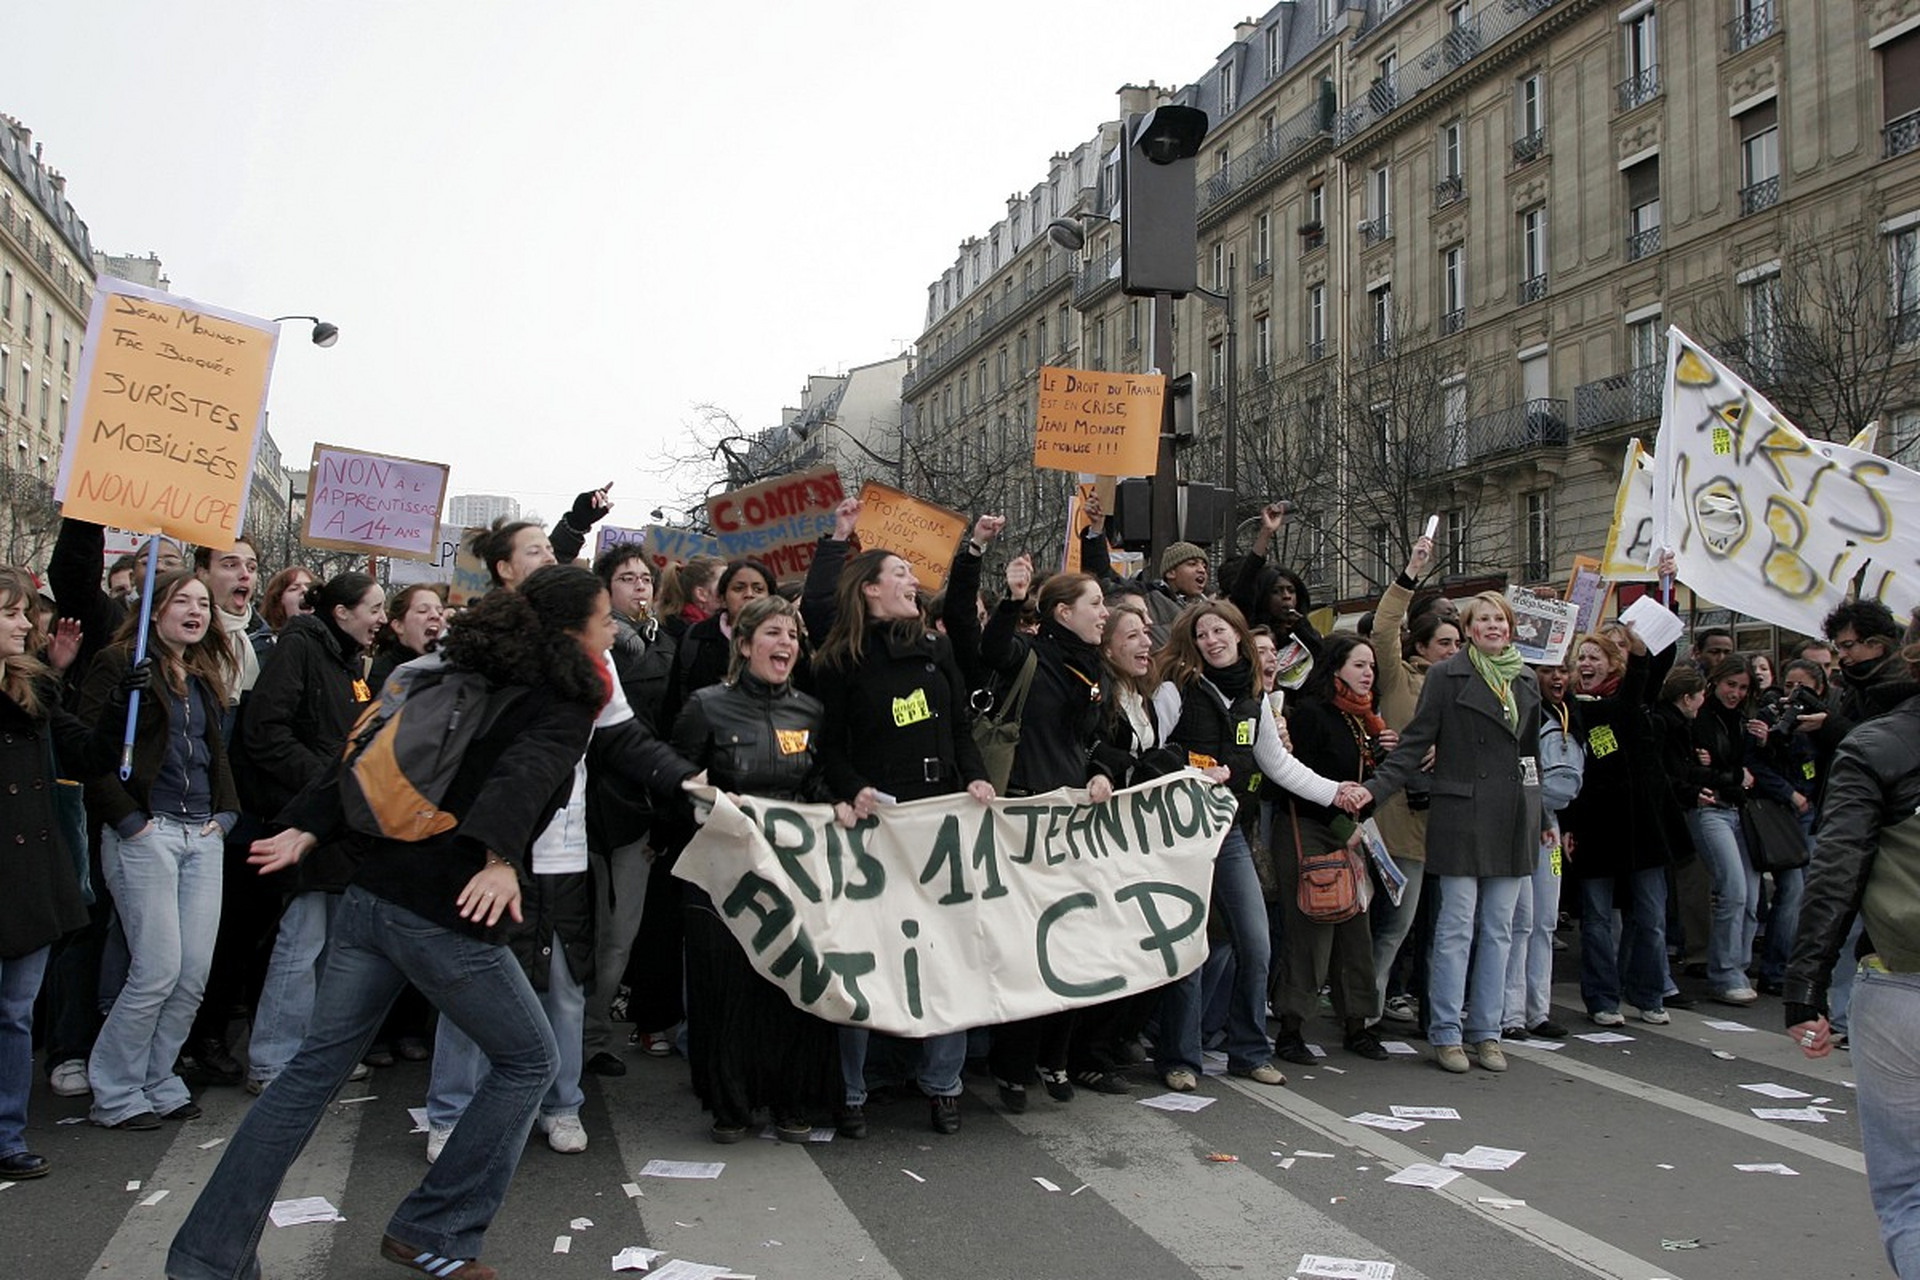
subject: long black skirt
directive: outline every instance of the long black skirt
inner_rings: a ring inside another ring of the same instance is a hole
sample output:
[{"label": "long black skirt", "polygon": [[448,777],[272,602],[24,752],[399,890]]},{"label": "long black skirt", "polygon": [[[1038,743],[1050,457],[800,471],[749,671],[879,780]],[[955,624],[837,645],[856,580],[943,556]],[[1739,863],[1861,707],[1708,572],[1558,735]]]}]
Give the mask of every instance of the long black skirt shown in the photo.
[{"label": "long black skirt", "polygon": [[688,1051],[695,1091],[718,1125],[745,1126],[755,1110],[765,1108],[775,1120],[794,1119],[827,1124],[844,1098],[836,1026],[795,1008],[782,989],[756,972],[739,943],[699,892],[693,891],[685,910]]}]

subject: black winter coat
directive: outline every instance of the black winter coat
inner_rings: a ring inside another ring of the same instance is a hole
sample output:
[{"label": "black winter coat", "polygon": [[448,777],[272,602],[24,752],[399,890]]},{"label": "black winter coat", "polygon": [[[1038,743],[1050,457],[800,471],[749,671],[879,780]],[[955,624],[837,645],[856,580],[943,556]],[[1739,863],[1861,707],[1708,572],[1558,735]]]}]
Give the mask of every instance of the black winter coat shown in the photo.
[{"label": "black winter coat", "polygon": [[1009,794],[1035,795],[1063,787],[1080,788],[1108,768],[1094,759],[1094,749],[1107,716],[1101,693],[1102,670],[1098,650],[1049,620],[1043,621],[1039,636],[1029,639],[1016,631],[1022,603],[1010,598],[1000,603],[982,635],[981,658],[1011,686],[1031,653],[1037,665],[1022,711],[1020,737],[1009,778]]},{"label": "black winter coat", "polygon": [[825,802],[829,799],[820,758],[823,707],[818,699],[787,686],[773,687],[744,671],[735,684],[711,686],[691,698],[675,726],[674,749],[692,764],[707,770],[709,784],[727,791],[785,800]]},{"label": "black winter coat", "polygon": [[957,792],[987,776],[971,733],[966,685],[945,638],[934,633],[882,623],[868,626],[862,659],[854,666],[815,666],[816,692],[824,707],[823,754],[829,793],[834,799],[851,801],[867,785],[903,801]]},{"label": "black winter coat", "polygon": [[[1364,738],[1356,739],[1354,726],[1346,714],[1324,697],[1296,697],[1288,699],[1286,718],[1293,754],[1304,764],[1323,776],[1336,781],[1364,782],[1370,771],[1361,745]],[[1343,812],[1331,806],[1319,806],[1298,797],[1289,796],[1301,819],[1329,826]]]},{"label": "black winter coat", "polygon": [[1609,697],[1577,697],[1575,729],[1585,750],[1586,764],[1580,791],[1560,815],[1562,830],[1573,838],[1573,852],[1567,864],[1567,874],[1575,879],[1607,879],[1673,862],[1674,804],[1665,755],[1665,735],[1653,701],[1675,654],[1671,647],[1656,658],[1631,653],[1619,688]]},{"label": "black winter coat", "polygon": [[673,724],[688,700],[698,691],[724,681],[730,666],[730,642],[721,629],[721,616],[716,614],[691,625],[680,640],[659,706],[658,724],[661,731],[671,738]]},{"label": "black winter coat", "polygon": [[[49,678],[39,687],[40,716],[31,716],[11,698],[0,692],[0,892],[7,904],[0,912],[0,961],[26,956],[88,922],[88,913],[74,869],[74,859],[54,812],[53,787],[57,776],[77,778],[114,766],[124,717],[102,716],[99,721],[111,731],[98,734],[57,704],[57,683]],[[50,774],[50,751],[57,750],[59,775]]]},{"label": "black winter coat", "polygon": [[1745,730],[1748,715],[1743,711],[1730,710],[1721,705],[1710,688],[1706,701],[1693,721],[1691,734],[1693,747],[1708,752],[1711,764],[1696,766],[1694,771],[1699,785],[1713,789],[1720,807],[1737,807],[1744,798],[1746,761],[1750,748],[1757,751],[1757,745]]},{"label": "black winter coat", "polygon": [[362,678],[359,651],[340,632],[312,614],[293,616],[282,630],[251,695],[240,733],[241,754],[234,769],[243,804],[255,815],[272,820],[339,755],[356,720],[372,700],[372,681]]}]

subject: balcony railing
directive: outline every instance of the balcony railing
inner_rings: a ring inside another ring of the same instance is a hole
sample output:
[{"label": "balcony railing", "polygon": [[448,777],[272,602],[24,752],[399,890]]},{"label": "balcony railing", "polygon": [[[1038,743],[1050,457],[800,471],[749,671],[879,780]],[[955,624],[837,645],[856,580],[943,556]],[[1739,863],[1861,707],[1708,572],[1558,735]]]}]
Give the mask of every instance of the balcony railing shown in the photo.
[{"label": "balcony railing", "polygon": [[1368,344],[1366,354],[1368,364],[1378,363],[1394,357],[1396,345],[1391,334],[1374,337]]},{"label": "balcony railing", "polygon": [[1224,401],[1224,387],[1218,383],[1211,383],[1207,389],[1207,397],[1210,404],[1218,405]]},{"label": "balcony railing", "polygon": [[1779,28],[1775,4],[1768,0],[1734,17],[1726,26],[1729,54],[1736,54],[1772,36]]},{"label": "balcony railing", "polygon": [[1425,474],[1436,474],[1525,449],[1566,444],[1569,438],[1567,401],[1560,399],[1538,398],[1483,414],[1447,429],[1436,456],[1427,459],[1422,469]]},{"label": "balcony railing", "polygon": [[1443,207],[1462,199],[1464,195],[1464,183],[1461,175],[1454,174],[1442,178],[1435,184],[1433,201],[1435,208]]},{"label": "balcony railing", "polygon": [[1464,307],[1458,307],[1443,314],[1439,321],[1439,332],[1444,336],[1458,333],[1464,328],[1465,320],[1465,312]]},{"label": "balcony railing", "polygon": [[1524,306],[1546,297],[1549,291],[1548,284],[1548,277],[1544,273],[1522,280],[1517,289],[1517,304]]},{"label": "balcony railing", "polygon": [[1257,280],[1266,279],[1272,275],[1272,261],[1270,257],[1264,257],[1254,263],[1253,268],[1253,278]]},{"label": "balcony railing", "polygon": [[1363,222],[1360,226],[1360,234],[1364,246],[1371,247],[1392,237],[1392,228],[1390,219],[1384,215]]},{"label": "balcony railing", "polygon": [[1232,162],[1229,167],[1211,176],[1197,194],[1197,212],[1201,215],[1246,188],[1267,171],[1305,150],[1313,143],[1330,137],[1334,122],[1330,99],[1324,104],[1318,100],[1276,125],[1272,132],[1261,138],[1252,149]]},{"label": "balcony railing", "polygon": [[1617,87],[1618,104],[1621,112],[1629,111],[1657,97],[1660,92],[1659,69],[1656,63],[1621,81]]},{"label": "balcony railing", "polygon": [[1588,435],[1659,418],[1665,371],[1663,364],[1643,366],[1578,386],[1575,392],[1574,406],[1579,435]]},{"label": "balcony railing", "polygon": [[[1502,3],[1488,4],[1460,27],[1450,29],[1433,44],[1403,60],[1393,74],[1374,82],[1360,101],[1341,113],[1335,127],[1335,142],[1344,143],[1411,102],[1526,23],[1562,0],[1506,0]],[[1354,39],[1360,40],[1387,15],[1377,7],[1370,7]]]},{"label": "balcony railing", "polygon": [[90,308],[91,302],[86,286],[91,281],[84,281],[64,264],[55,262],[52,241],[45,235],[36,233],[32,223],[25,213],[15,210],[11,203],[0,204],[0,229],[20,244],[23,256],[37,265],[73,303],[83,313]]},{"label": "balcony railing", "polygon": [[1626,257],[1629,262],[1637,261],[1658,252],[1661,247],[1661,229],[1658,225],[1627,234],[1625,243]]},{"label": "balcony railing", "polygon": [[1074,298],[1077,302],[1117,281],[1120,253],[1117,247],[1089,261],[1076,273],[1074,283]]},{"label": "balcony railing", "polygon": [[[974,347],[1018,314],[1025,305],[1061,284],[1071,274],[1065,255],[1049,254],[1040,269],[1024,279],[1019,288],[1004,296],[987,296],[985,289],[978,292],[983,299],[979,311],[973,318],[938,342],[920,351],[915,367],[903,378],[902,390],[907,391],[929,378],[938,370],[971,352]],[[1105,273],[1117,269],[1118,253],[1117,248],[1088,266],[1087,272],[1101,271],[1100,283],[1105,283]],[[1082,295],[1083,274],[1075,279],[1075,298]]]},{"label": "balcony railing", "polygon": [[1920,341],[1920,306],[1910,304],[1903,309],[1896,312],[1890,319],[1895,345],[1903,346]]},{"label": "balcony railing", "polygon": [[1543,126],[1515,140],[1512,145],[1513,164],[1517,167],[1530,163],[1545,153],[1546,145],[1546,133]]},{"label": "balcony railing", "polygon": [[1264,385],[1271,381],[1272,375],[1271,363],[1261,363],[1256,365],[1252,371],[1252,377],[1255,384]]},{"label": "balcony railing", "polygon": [[1920,109],[1888,122],[1883,128],[1883,158],[1890,158],[1905,154],[1920,147]]},{"label": "balcony railing", "polygon": [[1135,353],[1140,350],[1141,342],[1139,336],[1130,336],[1125,339],[1125,350],[1129,353]]},{"label": "balcony railing", "polygon": [[1304,349],[1305,360],[1309,363],[1317,362],[1325,358],[1330,352],[1328,340],[1324,337],[1307,343]]},{"label": "balcony railing", "polygon": [[1764,210],[1778,203],[1780,196],[1780,178],[1776,176],[1750,184],[1740,190],[1741,216],[1748,216]]},{"label": "balcony railing", "polygon": [[1310,223],[1300,229],[1301,251],[1302,256],[1325,247],[1326,235],[1324,225],[1317,223]]}]

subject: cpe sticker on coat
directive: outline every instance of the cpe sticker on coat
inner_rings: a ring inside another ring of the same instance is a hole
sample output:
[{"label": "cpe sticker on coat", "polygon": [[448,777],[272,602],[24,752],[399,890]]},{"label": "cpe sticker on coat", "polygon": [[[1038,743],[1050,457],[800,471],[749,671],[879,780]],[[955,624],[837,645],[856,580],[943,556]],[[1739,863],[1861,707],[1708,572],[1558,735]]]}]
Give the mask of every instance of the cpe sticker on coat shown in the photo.
[{"label": "cpe sticker on coat", "polygon": [[1235,737],[1236,746],[1250,746],[1254,744],[1255,722],[1252,718],[1237,723]]},{"label": "cpe sticker on coat", "polygon": [[894,699],[892,703],[893,720],[897,727],[903,727],[931,719],[932,715],[926,691],[922,688],[916,690],[908,697]]},{"label": "cpe sticker on coat", "polygon": [[1536,758],[1524,756],[1519,758],[1522,785],[1528,787],[1539,787],[1539,772]]},{"label": "cpe sticker on coat", "polygon": [[1612,728],[1606,725],[1598,725],[1591,730],[1588,737],[1588,749],[1595,758],[1603,758],[1619,750],[1618,740]]},{"label": "cpe sticker on coat", "polygon": [[804,753],[808,750],[810,742],[810,730],[805,729],[791,730],[777,728],[775,732],[777,744],[781,755],[791,755]]}]

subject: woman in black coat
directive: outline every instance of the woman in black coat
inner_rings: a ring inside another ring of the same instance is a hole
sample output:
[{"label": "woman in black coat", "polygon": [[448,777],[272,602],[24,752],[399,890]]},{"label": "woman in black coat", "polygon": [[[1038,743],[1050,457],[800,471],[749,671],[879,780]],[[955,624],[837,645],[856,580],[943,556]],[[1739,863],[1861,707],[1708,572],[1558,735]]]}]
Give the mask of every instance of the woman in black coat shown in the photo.
[{"label": "woman in black coat", "polygon": [[[1711,879],[1713,907],[1708,949],[1708,979],[1713,1000],[1736,1006],[1752,1005],[1759,997],[1746,975],[1757,930],[1760,878],[1747,854],[1739,810],[1752,779],[1745,762],[1750,751],[1757,753],[1759,745],[1750,731],[1750,676],[1743,658],[1731,657],[1707,672],[1707,698],[1692,726],[1692,744],[1701,761],[1700,788],[1711,797],[1688,811],[1686,821],[1696,849]],[[1764,742],[1765,725],[1758,721],[1759,741]]]}]

